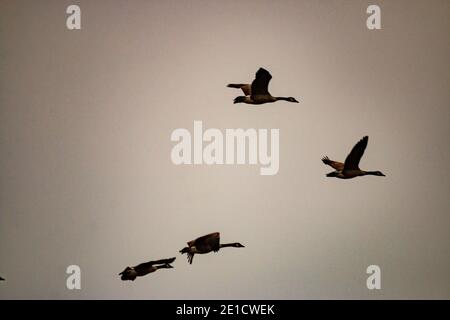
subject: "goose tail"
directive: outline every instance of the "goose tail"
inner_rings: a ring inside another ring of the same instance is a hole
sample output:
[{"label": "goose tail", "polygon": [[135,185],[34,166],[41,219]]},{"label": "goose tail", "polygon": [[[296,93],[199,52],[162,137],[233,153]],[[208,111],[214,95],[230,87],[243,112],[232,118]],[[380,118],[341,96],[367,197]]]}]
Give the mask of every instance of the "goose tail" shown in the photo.
[{"label": "goose tail", "polygon": [[245,96],[239,96],[235,98],[233,102],[234,104],[239,103],[244,103],[246,98]]},{"label": "goose tail", "polygon": [[326,174],[326,177],[336,177],[338,174],[339,173],[335,171],[333,172],[329,172],[331,173]]}]

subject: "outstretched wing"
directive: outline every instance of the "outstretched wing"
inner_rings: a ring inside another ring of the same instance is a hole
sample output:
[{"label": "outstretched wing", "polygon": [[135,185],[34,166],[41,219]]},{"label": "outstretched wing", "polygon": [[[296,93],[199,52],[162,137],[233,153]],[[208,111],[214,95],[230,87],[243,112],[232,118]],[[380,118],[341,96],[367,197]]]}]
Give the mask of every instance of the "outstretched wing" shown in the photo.
[{"label": "outstretched wing", "polygon": [[[220,234],[219,232],[215,232],[198,238],[190,242],[200,251],[206,252],[211,251],[215,251],[219,250],[220,246]],[[192,245],[188,243],[190,246]]]},{"label": "outstretched wing", "polygon": [[262,68],[261,68],[256,72],[256,76],[251,85],[251,96],[262,95],[267,95],[269,94],[268,90],[268,86],[270,81],[272,77],[270,73],[266,70]]},{"label": "outstretched wing", "polygon": [[176,259],[176,257],[172,257],[174,258],[163,259],[154,261],[147,262],[150,263],[153,265],[158,264],[169,264],[175,261]]},{"label": "outstretched wing", "polygon": [[322,161],[323,163],[332,167],[336,170],[340,171],[343,170],[344,167],[344,163],[339,162],[331,160],[326,156],[322,158]]},{"label": "outstretched wing", "polygon": [[151,262],[142,263],[134,267],[134,269],[137,273],[141,275],[150,272],[153,268],[154,263],[153,261],[149,261]]},{"label": "outstretched wing", "polygon": [[227,87],[233,88],[237,88],[242,90],[244,94],[244,95],[248,96],[251,95],[251,85],[249,84],[228,84]]},{"label": "outstretched wing", "polygon": [[344,171],[347,170],[359,170],[359,164],[360,160],[363,155],[368,143],[368,136],[364,136],[353,148],[347,157],[344,164]]},{"label": "outstretched wing", "polygon": [[135,271],[139,273],[147,271],[153,268],[154,265],[169,264],[175,261],[176,257],[173,257],[173,258],[157,260],[155,261],[151,261],[144,263],[142,263],[134,267]]}]

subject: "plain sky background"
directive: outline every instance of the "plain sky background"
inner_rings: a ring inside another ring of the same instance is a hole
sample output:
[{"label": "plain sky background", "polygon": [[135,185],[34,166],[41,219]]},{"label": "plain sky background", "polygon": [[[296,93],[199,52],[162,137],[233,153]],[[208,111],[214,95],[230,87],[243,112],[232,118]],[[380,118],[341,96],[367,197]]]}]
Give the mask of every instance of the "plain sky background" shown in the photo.
[{"label": "plain sky background", "polygon": [[[450,34],[450,1],[11,1],[0,3],[0,275],[8,280],[0,283],[0,299],[309,299],[450,298],[449,171]],[[170,160],[172,130],[179,128],[193,129],[193,120],[202,120],[205,128],[280,128],[280,170],[276,176],[261,176],[256,165],[175,166]],[[250,82],[261,65],[272,73],[271,94],[297,97],[299,104],[280,102],[258,107],[231,103],[240,92],[226,87],[228,82]],[[345,181],[324,177],[331,169],[320,162],[323,155],[343,161],[353,145],[366,134],[370,140],[360,168],[383,171],[388,177],[363,177]],[[225,249],[217,254],[197,255],[192,266],[179,251],[190,239],[219,230],[223,242],[240,241],[246,249]],[[128,265],[176,256],[175,269],[163,270],[132,282],[121,282],[117,274]],[[382,9],[382,30],[372,32],[366,28],[366,6],[376,2]],[[66,7],[72,3],[82,6],[82,31],[66,30]],[[374,263],[382,267],[382,290],[369,291],[366,287],[366,267]],[[82,290],[66,290],[66,266],[77,263],[82,269]]]}]

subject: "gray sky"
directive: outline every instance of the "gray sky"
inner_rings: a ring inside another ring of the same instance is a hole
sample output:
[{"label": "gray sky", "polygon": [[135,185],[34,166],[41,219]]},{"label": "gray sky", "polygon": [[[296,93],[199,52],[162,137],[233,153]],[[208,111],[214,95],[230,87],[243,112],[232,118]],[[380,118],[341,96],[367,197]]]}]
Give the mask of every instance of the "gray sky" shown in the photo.
[{"label": "gray sky", "polygon": [[[53,1],[2,1],[0,5],[0,251],[0,275],[8,279],[0,284],[0,298],[55,299],[201,299],[450,298],[449,173],[450,30],[449,1],[376,1],[382,9],[382,31],[369,31],[366,27],[366,7],[374,1],[131,1]],[[175,166],[170,159],[172,131],[178,128],[193,130],[193,120],[202,120],[205,128],[280,128],[280,169],[276,176],[261,176],[256,165]],[[273,95],[295,96],[301,104],[282,102],[259,107],[231,103],[240,92],[224,87],[229,82],[250,82],[260,65],[273,73],[270,89]],[[364,135],[369,135],[369,144],[361,163],[363,169],[384,171],[386,178],[367,176],[346,181],[324,177],[331,170],[319,161],[323,155],[343,161],[353,145]],[[219,230],[224,243],[238,241],[247,246],[195,257],[193,266],[178,252],[188,240]],[[163,270],[132,282],[122,282],[117,275],[126,266],[176,255],[175,269]],[[66,6],[79,3],[82,11],[82,31],[66,30]],[[67,291],[65,268],[74,263],[82,269],[82,290]],[[365,269],[373,263],[381,267],[382,290],[367,290]]]}]

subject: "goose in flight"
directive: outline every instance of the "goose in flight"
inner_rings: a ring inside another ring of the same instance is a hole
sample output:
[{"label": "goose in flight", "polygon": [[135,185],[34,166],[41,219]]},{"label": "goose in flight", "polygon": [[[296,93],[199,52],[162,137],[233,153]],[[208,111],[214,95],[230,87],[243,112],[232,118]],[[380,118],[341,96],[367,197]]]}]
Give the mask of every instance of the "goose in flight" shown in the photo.
[{"label": "goose in flight", "polygon": [[163,268],[173,268],[170,263],[174,262],[176,258],[174,256],[173,258],[165,259],[143,263],[138,265],[134,267],[127,267],[118,275],[121,275],[121,280],[130,280],[134,281],[137,277],[144,276],[148,274],[156,271]]},{"label": "goose in flight", "polygon": [[364,136],[353,148],[350,153],[347,157],[344,163],[339,162],[331,160],[326,156],[322,158],[323,163],[332,167],[336,170],[325,175],[328,177],[335,177],[343,179],[348,179],[360,176],[369,175],[381,176],[385,176],[382,172],[378,171],[364,171],[359,168],[359,164],[360,160],[363,155],[368,143],[368,136]]},{"label": "goose in flight", "polygon": [[227,86],[231,88],[237,88],[242,90],[245,96],[239,96],[234,99],[234,103],[260,104],[276,102],[277,101],[282,100],[295,103],[299,103],[296,99],[292,97],[275,97],[270,94],[268,90],[268,86],[272,76],[267,70],[261,68],[256,72],[256,76],[251,84],[228,84]]},{"label": "goose in flight", "polygon": [[242,248],[244,247],[241,243],[236,243],[220,244],[220,232],[216,232],[198,238],[194,240],[187,242],[188,246],[179,251],[183,254],[187,253],[188,262],[192,265],[194,254],[204,254],[208,253],[212,251],[216,252],[220,250],[219,249],[227,247]]}]

